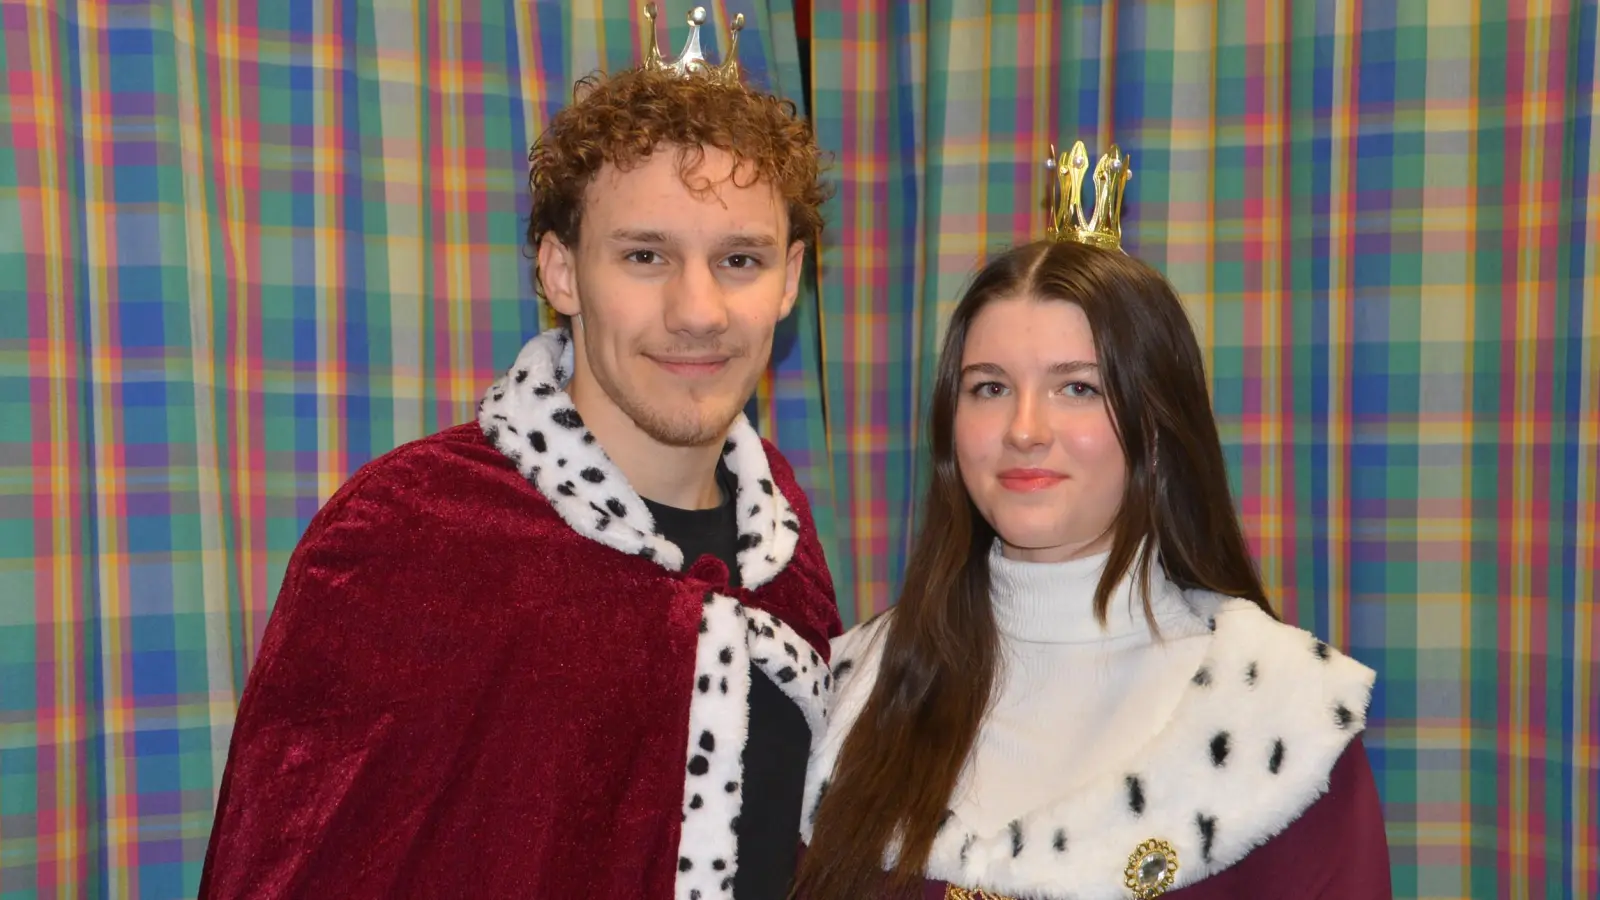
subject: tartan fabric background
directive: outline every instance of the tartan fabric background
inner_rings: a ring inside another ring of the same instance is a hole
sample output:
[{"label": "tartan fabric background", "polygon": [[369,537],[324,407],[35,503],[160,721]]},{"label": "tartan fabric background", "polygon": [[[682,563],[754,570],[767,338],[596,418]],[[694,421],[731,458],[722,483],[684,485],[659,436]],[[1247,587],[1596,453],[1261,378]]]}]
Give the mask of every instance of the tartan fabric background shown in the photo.
[{"label": "tartan fabric background", "polygon": [[850,1],[817,7],[814,99],[820,134],[842,150],[842,195],[820,266],[829,426],[836,484],[843,600],[864,616],[892,598],[914,512],[921,407],[942,322],[984,253],[1042,235],[1043,156],[1082,137],[1097,156],[1114,140],[1132,156],[1125,246],[1167,273],[1186,300],[1205,349],[1238,503],[1272,597],[1287,617],[1344,648],[1379,672],[1369,745],[1388,819],[1398,897],[1600,897],[1600,623],[1595,616],[1600,557],[1600,144],[1595,138],[1597,3],[1121,2]]},{"label": "tartan fabric background", "polygon": [[[1133,156],[1126,245],[1174,279],[1201,333],[1244,521],[1280,608],[1380,671],[1370,746],[1386,807],[1399,897],[1594,897],[1600,894],[1600,630],[1594,603],[1600,567],[1600,144],[1595,140],[1597,0],[1533,3],[1301,1],[1048,2],[843,0],[815,4],[811,103],[839,183],[812,296],[786,324],[754,417],[794,460],[819,516],[848,621],[891,602],[915,510],[921,391],[944,316],[983,253],[1039,234],[1044,146],[1117,141]],[[194,894],[236,702],[290,551],[313,511],[358,465],[392,446],[467,417],[479,392],[539,325],[520,242],[526,148],[578,74],[635,60],[643,35],[633,1],[0,1],[0,590],[0,896],[175,897]],[[706,3],[717,24],[746,13],[740,57],[751,76],[803,102],[793,13],[787,0]],[[685,32],[682,3],[662,9],[674,53]]]},{"label": "tartan fabric background", "polygon": [[[527,213],[526,154],[538,123],[566,100],[574,77],[637,60],[644,32],[636,3],[490,2],[82,2],[0,0],[0,68],[8,76],[0,116],[0,814],[0,896],[177,897],[194,895],[237,700],[290,553],[313,512],[360,464],[402,442],[469,418],[479,395],[539,325],[520,237]],[[716,22],[747,14],[740,55],[751,77],[800,95],[798,56],[788,4],[751,0],[710,5]],[[795,350],[766,387],[806,396]],[[674,3],[661,15],[675,45],[687,35],[683,7]],[[793,426],[767,429],[804,448],[803,407],[792,407]],[[715,54],[724,28],[706,38]]]}]

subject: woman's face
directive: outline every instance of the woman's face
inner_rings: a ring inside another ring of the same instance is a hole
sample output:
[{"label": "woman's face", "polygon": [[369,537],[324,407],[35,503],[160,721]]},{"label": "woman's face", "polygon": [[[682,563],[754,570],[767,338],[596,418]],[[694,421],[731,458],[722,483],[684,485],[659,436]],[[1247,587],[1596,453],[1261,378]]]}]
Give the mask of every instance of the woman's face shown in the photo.
[{"label": "woman's face", "polygon": [[980,513],[1000,536],[1006,557],[1037,562],[1057,562],[1106,551],[1111,543],[1110,527],[1118,511],[1127,478],[1127,467],[1104,393],[1090,324],[1077,304],[1026,296],[997,299],[982,308],[969,326],[962,352],[960,388],[954,420],[956,454],[965,487]]}]

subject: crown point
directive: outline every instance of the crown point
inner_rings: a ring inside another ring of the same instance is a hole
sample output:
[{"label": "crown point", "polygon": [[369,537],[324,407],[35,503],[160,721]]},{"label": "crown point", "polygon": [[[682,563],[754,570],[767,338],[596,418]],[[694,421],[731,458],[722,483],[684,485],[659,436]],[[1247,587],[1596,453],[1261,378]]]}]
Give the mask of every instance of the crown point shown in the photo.
[{"label": "crown point", "polygon": [[737,13],[730,29],[731,31],[736,32],[740,31],[744,26],[745,18],[743,13]]},{"label": "crown point", "polygon": [[642,5],[644,14],[653,24],[657,17],[657,8],[655,2],[647,2]]},{"label": "crown point", "polygon": [[705,8],[701,6],[697,6],[690,13],[688,19],[689,24],[695,26],[700,26],[704,25],[707,19],[707,13]]}]

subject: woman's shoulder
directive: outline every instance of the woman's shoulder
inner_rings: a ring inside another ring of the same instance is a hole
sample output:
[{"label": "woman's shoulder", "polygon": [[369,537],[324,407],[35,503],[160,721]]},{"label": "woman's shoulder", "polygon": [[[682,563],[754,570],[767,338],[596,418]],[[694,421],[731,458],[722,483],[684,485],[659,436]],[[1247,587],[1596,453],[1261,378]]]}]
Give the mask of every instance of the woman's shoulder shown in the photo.
[{"label": "woman's shoulder", "polygon": [[1389,855],[1381,803],[1363,739],[1358,735],[1346,745],[1328,774],[1326,791],[1281,831],[1247,853],[1237,864],[1170,895],[1175,900],[1208,900],[1253,895],[1261,885],[1282,885],[1278,895],[1336,898],[1343,900],[1389,900],[1393,897]]},{"label": "woman's shoulder", "polygon": [[829,686],[827,725],[821,738],[813,744],[812,765],[815,769],[825,761],[829,768],[844,738],[865,705],[877,678],[889,624],[893,614],[891,610],[854,626],[831,641],[831,682]]},{"label": "woman's shoulder", "polygon": [[883,639],[894,612],[890,609],[852,627],[831,641],[830,664],[837,694],[847,683],[859,681],[863,672],[875,673],[877,661],[881,658]]},{"label": "woman's shoulder", "polygon": [[838,754],[846,737],[865,706],[877,677],[887,630],[893,614],[893,609],[852,627],[831,641],[829,690],[826,726],[812,747],[805,789],[801,832],[803,841],[809,843],[816,808],[828,786]]},{"label": "woman's shoulder", "polygon": [[[1223,694],[1242,688],[1241,695],[1253,698],[1255,706],[1286,704],[1285,713],[1303,702],[1334,697],[1343,698],[1348,714],[1364,714],[1376,676],[1374,670],[1307,630],[1274,617],[1251,601],[1197,590],[1183,592],[1192,610],[1205,621],[1214,635],[1203,666],[1195,675],[1197,685],[1204,686],[1212,678],[1220,679]],[[1345,719],[1336,703],[1330,710],[1336,719]]]}]

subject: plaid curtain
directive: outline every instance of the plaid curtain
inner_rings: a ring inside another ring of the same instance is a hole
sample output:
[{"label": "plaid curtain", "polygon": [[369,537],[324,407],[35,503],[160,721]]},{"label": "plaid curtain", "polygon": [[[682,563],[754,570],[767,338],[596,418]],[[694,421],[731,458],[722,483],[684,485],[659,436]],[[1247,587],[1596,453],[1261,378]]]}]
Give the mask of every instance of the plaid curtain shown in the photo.
[{"label": "plaid curtain", "polygon": [[1600,625],[1595,604],[1600,552],[1600,196],[1595,1],[1491,3],[1335,0],[1001,0],[847,0],[817,6],[814,97],[819,131],[841,157],[841,192],[820,264],[827,427],[836,480],[841,596],[859,618],[891,603],[914,519],[926,390],[943,320],[981,258],[995,250],[1042,235],[1043,158],[1081,137],[1097,156],[1115,140],[1132,158],[1125,246],[1166,273],[1185,298],[1205,351],[1237,501],[1272,597],[1287,618],[1344,647],[1380,673],[1369,744],[1386,810],[1399,897],[1600,897]]},{"label": "plaid curtain", "polygon": [[[135,2],[0,0],[0,366],[0,896],[185,897],[196,891],[236,704],[290,553],[312,514],[358,466],[398,444],[468,418],[481,391],[539,326],[520,236],[527,220],[526,153],[541,123],[567,99],[575,77],[637,61],[645,32],[637,3],[492,0]],[[730,0],[710,6],[709,53],[716,54],[732,14],[746,14],[740,57],[750,77],[799,98],[800,66],[788,2]],[[758,403],[760,423],[804,454],[815,400],[815,347],[790,336]],[[687,37],[686,4],[665,2],[661,14],[674,49]]]},{"label": "plaid curtain", "polygon": [[[1040,163],[1048,142],[1121,143],[1133,158],[1127,246],[1176,282],[1201,333],[1245,525],[1285,615],[1346,647],[1381,673],[1371,746],[1386,804],[1400,896],[1579,897],[1600,895],[1595,577],[1600,573],[1600,274],[1597,270],[1596,0],[1535,4],[1304,2],[841,2],[815,4],[811,108],[839,182],[818,271],[819,288],[784,325],[752,415],[795,462],[818,515],[848,621],[892,602],[915,512],[923,390],[945,314],[981,257],[1040,232]],[[480,390],[539,326],[520,240],[526,209],[524,152],[577,75],[634,61],[644,35],[633,1],[0,1],[0,531],[0,896],[192,896],[237,699],[289,554],[311,514],[358,465],[400,443],[468,417]],[[713,53],[734,13],[747,14],[740,56],[750,76],[805,104],[792,8],[783,0],[711,2]],[[662,3],[673,50],[686,34],[681,7]]]}]

